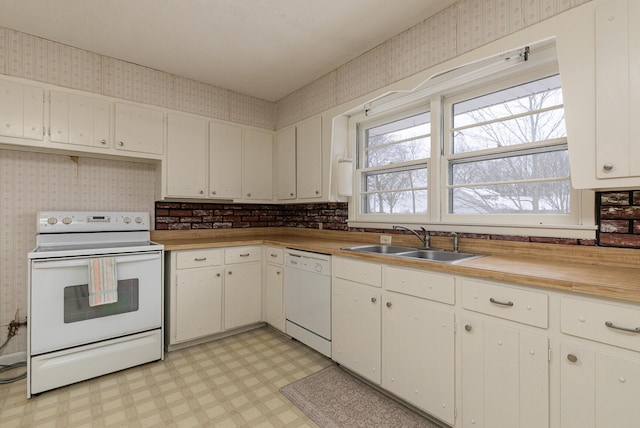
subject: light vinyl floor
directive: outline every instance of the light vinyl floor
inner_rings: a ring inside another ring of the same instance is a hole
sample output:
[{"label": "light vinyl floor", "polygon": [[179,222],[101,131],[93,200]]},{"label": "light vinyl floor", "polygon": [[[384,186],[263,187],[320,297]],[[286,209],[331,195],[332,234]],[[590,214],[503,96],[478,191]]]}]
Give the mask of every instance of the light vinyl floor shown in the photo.
[{"label": "light vinyl floor", "polygon": [[166,360],[147,364],[43,393],[26,400],[26,380],[0,386],[0,428],[28,427],[220,427],[317,427],[314,423],[278,392],[279,388],[315,372],[331,364],[331,360],[268,327],[264,327],[233,336],[164,354]]}]

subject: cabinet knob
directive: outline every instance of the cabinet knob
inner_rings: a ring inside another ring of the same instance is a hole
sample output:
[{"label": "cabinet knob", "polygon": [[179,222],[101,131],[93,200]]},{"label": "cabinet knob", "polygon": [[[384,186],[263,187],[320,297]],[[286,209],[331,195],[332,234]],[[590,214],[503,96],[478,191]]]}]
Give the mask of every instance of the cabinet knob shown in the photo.
[{"label": "cabinet knob", "polygon": [[232,271],[228,271],[228,275],[232,275]]},{"label": "cabinet knob", "polygon": [[290,193],[290,196],[293,197],[294,195],[294,193]]},{"label": "cabinet knob", "polygon": [[107,143],[108,142],[104,139],[103,138],[100,142],[102,143],[100,144],[106,145]]},{"label": "cabinet knob", "polygon": [[222,274],[218,273],[217,272],[216,277],[220,277],[221,275]]},{"label": "cabinet knob", "polygon": [[573,363],[577,362],[578,360],[577,356],[573,354],[568,354],[567,357],[568,361],[572,362]]},{"label": "cabinet knob", "polygon": [[317,189],[315,192],[316,195],[319,195],[320,193],[319,189],[318,191]]},{"label": "cabinet knob", "polygon": [[389,309],[390,308],[392,307],[392,303],[391,302],[387,302],[386,305]]},{"label": "cabinet knob", "polygon": [[464,327],[465,331],[470,332],[472,331],[472,326],[468,324],[467,323]]},{"label": "cabinet knob", "polygon": [[607,171],[611,171],[613,168],[613,164],[611,163],[605,163],[602,168],[603,168],[603,170]]},{"label": "cabinet knob", "polygon": [[374,297],[372,297],[371,300],[372,303],[376,303],[377,299]]},{"label": "cabinet knob", "polygon": [[212,195],[216,195],[218,193],[216,191],[212,191],[211,193]]},{"label": "cabinet knob", "polygon": [[251,193],[247,193],[246,195],[247,197],[251,197]]},{"label": "cabinet knob", "polygon": [[279,275],[281,274],[281,271],[276,271],[276,274]]},{"label": "cabinet knob", "polygon": [[119,146],[124,146],[124,142],[122,141],[120,141],[119,144]]},{"label": "cabinet knob", "polygon": [[205,191],[201,190],[198,192],[202,195],[205,193],[203,192]]}]

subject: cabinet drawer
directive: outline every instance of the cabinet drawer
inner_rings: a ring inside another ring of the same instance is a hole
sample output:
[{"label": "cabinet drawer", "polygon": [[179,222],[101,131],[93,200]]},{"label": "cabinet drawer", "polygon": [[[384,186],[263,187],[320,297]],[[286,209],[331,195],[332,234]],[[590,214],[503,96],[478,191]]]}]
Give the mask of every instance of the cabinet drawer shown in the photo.
[{"label": "cabinet drawer", "polygon": [[265,247],[265,261],[271,263],[283,264],[284,256],[284,252],[283,248],[277,247],[273,247],[267,246],[269,247]]},{"label": "cabinet drawer", "polygon": [[225,249],[225,264],[231,264],[261,261],[261,247],[257,246],[251,246],[247,247],[234,247]]},{"label": "cabinet drawer", "polygon": [[[634,308],[605,303],[596,302],[567,298],[561,298],[561,329],[563,333],[612,345],[640,352],[640,308]],[[627,329],[632,331],[620,330]]]},{"label": "cabinet drawer", "polygon": [[422,298],[450,304],[455,304],[455,280],[453,276],[421,271],[384,266],[384,283],[387,290]]},{"label": "cabinet drawer", "polygon": [[381,287],[382,269],[380,264],[359,261],[337,257],[333,257],[333,270],[334,276],[345,279],[377,287]]},{"label": "cabinet drawer", "polygon": [[462,279],[462,308],[542,328],[548,328],[548,296],[543,293],[533,292],[474,280]]},{"label": "cabinet drawer", "polygon": [[177,269],[185,269],[220,265],[222,261],[222,250],[218,249],[200,249],[194,250],[178,251],[176,257],[176,265]]}]

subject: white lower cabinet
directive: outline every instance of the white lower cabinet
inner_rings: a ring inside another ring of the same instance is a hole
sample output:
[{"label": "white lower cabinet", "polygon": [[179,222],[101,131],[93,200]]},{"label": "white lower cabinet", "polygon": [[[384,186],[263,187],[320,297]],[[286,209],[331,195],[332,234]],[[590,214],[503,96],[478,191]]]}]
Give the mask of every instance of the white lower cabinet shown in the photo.
[{"label": "white lower cabinet", "polygon": [[265,259],[264,288],[264,321],[273,327],[283,332],[285,331],[284,294],[284,271],[283,267],[284,253],[282,248],[267,246],[265,249],[264,261]]},{"label": "white lower cabinet", "polygon": [[530,333],[514,327],[465,315],[462,320],[462,427],[501,427],[540,428],[549,426],[549,364],[548,357],[549,341],[546,336]]},{"label": "white lower cabinet", "polygon": [[259,323],[262,316],[262,246],[249,246],[211,249],[202,249],[167,252],[166,293],[166,346],[169,351],[193,341],[204,340],[224,331]]},{"label": "white lower cabinet", "polygon": [[381,384],[381,293],[379,289],[340,278],[334,278],[332,285],[332,309],[333,313],[332,348],[332,357],[337,362],[376,384]]},{"label": "white lower cabinet", "polygon": [[176,319],[175,342],[186,341],[217,333],[222,330],[222,308],[220,304],[222,297],[222,268],[209,268],[207,269],[190,269],[179,271],[176,275],[175,306]]},{"label": "white lower cabinet", "polygon": [[393,293],[385,293],[383,308],[383,379],[382,386],[399,397],[450,424],[455,424],[455,349],[454,310],[443,305],[433,303],[426,300]]}]

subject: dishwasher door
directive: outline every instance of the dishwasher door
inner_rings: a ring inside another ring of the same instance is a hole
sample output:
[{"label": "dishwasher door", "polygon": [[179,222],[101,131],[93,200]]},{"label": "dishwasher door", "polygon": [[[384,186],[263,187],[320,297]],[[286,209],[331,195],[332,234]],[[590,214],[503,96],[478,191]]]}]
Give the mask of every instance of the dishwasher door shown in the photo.
[{"label": "dishwasher door", "polygon": [[284,284],[286,327],[286,333],[322,353],[330,356],[331,348],[331,291],[330,258],[319,258],[287,253],[285,257],[285,271]]}]

